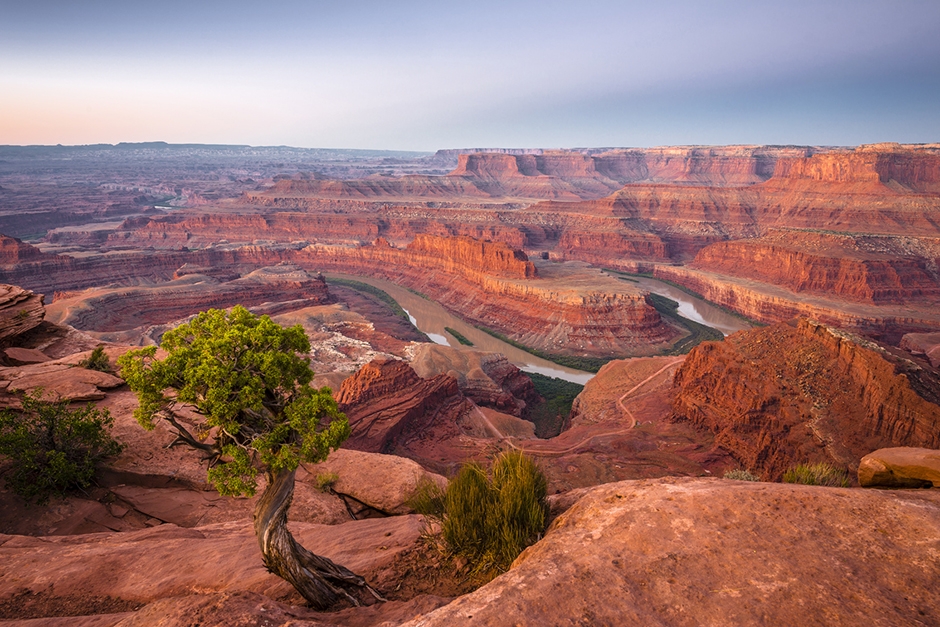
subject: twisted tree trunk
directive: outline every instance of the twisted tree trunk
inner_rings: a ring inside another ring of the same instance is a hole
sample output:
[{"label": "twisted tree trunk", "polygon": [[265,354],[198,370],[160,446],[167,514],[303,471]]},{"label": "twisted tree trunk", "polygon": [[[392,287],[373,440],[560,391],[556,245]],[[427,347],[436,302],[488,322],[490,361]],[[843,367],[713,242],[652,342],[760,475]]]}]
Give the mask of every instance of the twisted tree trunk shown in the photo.
[{"label": "twisted tree trunk", "polygon": [[256,506],[254,514],[254,529],[260,545],[264,563],[268,570],[287,581],[317,610],[325,610],[343,598],[357,606],[362,605],[359,596],[368,591],[375,599],[385,601],[362,577],[326,558],[313,554],[297,542],[287,528],[287,512],[292,500],[296,471],[284,471],[276,474],[266,473],[267,484]]}]

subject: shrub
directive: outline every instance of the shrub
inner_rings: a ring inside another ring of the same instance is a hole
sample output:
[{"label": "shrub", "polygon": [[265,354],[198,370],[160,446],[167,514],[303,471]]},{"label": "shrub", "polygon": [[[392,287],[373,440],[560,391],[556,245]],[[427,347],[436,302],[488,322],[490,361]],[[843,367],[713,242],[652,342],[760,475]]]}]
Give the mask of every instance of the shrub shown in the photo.
[{"label": "shrub", "polygon": [[849,487],[848,473],[843,469],[838,469],[826,463],[817,463],[815,464],[801,464],[789,469],[784,473],[783,482],[835,487]]},{"label": "shrub", "polygon": [[465,465],[449,485],[443,497],[443,509],[442,536],[449,549],[473,562],[479,572],[494,569],[505,570],[524,548],[538,540],[546,525],[547,511],[545,500],[547,485],[545,477],[532,460],[519,451],[510,451],[502,454],[494,461],[491,478],[480,465],[473,463]]},{"label": "shrub", "polygon": [[97,346],[87,358],[79,362],[78,366],[82,368],[104,372],[110,372],[111,368],[109,360],[107,356],[104,352],[103,346]]},{"label": "shrub", "polygon": [[337,482],[339,478],[338,474],[331,472],[324,472],[318,474],[315,479],[317,489],[322,492],[329,493],[332,489],[333,485]]},{"label": "shrub", "polygon": [[733,469],[725,472],[723,476],[726,479],[745,481],[760,481],[760,477],[747,470],[739,469]]},{"label": "shrub", "polygon": [[109,430],[114,421],[107,410],[100,410],[90,404],[83,408],[70,410],[65,402],[49,402],[41,400],[42,391],[38,390],[22,398],[22,410],[5,410],[0,413],[0,455],[10,458],[14,465],[5,479],[8,487],[28,501],[34,499],[42,505],[53,495],[62,496],[70,491],[87,487],[91,484],[98,462],[104,458],[118,454],[123,447],[110,437]]}]

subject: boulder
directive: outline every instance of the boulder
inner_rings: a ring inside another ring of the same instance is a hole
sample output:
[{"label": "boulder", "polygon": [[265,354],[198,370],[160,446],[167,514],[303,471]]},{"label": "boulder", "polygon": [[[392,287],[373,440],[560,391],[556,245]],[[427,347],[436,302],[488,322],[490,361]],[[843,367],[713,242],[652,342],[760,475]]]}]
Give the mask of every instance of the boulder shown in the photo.
[{"label": "boulder", "polygon": [[613,483],[594,488],[552,524],[542,540],[524,551],[508,571],[481,588],[408,623],[407,627],[538,625],[641,625],[663,627],[710,625],[918,625],[934,623],[940,612],[940,571],[936,568],[940,547],[940,492],[892,492],[766,483],[730,482],[712,479],[670,478]]},{"label": "boulder", "polygon": [[399,442],[416,433],[430,420],[453,420],[466,401],[459,393],[456,380],[447,375],[439,375],[430,379],[421,379],[408,364],[400,360],[377,358],[364,366],[354,375],[346,379],[335,394],[341,410],[347,415],[352,433],[346,444],[348,448],[371,452],[386,452],[392,450]]},{"label": "boulder", "polygon": [[43,363],[51,360],[51,358],[39,350],[27,348],[15,347],[11,347],[3,350],[3,357],[7,364],[14,366],[28,365],[32,364]]},{"label": "boulder", "polygon": [[421,483],[430,481],[442,488],[446,488],[447,479],[440,475],[426,471],[418,463],[402,457],[344,449],[333,451],[324,463],[306,466],[312,480],[317,481],[319,477],[335,475],[336,479],[331,488],[339,495],[349,497],[380,512],[390,515],[410,514],[414,511],[407,503]]},{"label": "boulder", "polygon": [[[0,284],[0,344],[9,346],[17,337],[41,324],[45,316],[45,309],[43,303],[43,295],[34,293],[14,285]],[[10,239],[1,236],[4,241]]]},{"label": "boulder", "polygon": [[863,457],[860,463],[858,471],[859,484],[863,487],[913,488],[928,487],[940,487],[940,450],[908,447],[895,447],[879,449]]}]

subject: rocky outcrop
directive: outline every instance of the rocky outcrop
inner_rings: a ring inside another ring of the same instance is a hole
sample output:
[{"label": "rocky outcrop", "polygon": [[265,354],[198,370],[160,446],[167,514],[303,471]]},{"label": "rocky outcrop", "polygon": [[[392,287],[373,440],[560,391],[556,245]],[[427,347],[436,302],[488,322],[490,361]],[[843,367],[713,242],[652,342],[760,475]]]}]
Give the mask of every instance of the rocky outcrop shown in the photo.
[{"label": "rocky outcrop", "polygon": [[[41,361],[23,366],[0,367],[0,402],[10,403],[9,394],[32,393],[41,389],[43,393],[43,398],[54,401],[65,400],[73,402],[99,400],[105,398],[107,391],[123,385],[124,381],[110,373],[78,367],[77,363],[91,355],[89,351],[58,359]],[[107,352],[109,358],[114,359],[126,349],[113,349]]]},{"label": "rocky outcrop", "polygon": [[674,418],[686,420],[715,434],[716,443],[726,448],[745,468],[761,473],[766,479],[779,479],[786,469],[799,463],[825,461],[855,470],[862,456],[875,449],[891,446],[940,447],[940,399],[936,377],[912,363],[895,358],[875,344],[808,320],[802,320],[794,327],[784,324],[734,334],[722,342],[706,342],[692,350],[675,377]]},{"label": "rocky outcrop", "polygon": [[[465,318],[500,332],[525,345],[550,352],[584,355],[634,354],[650,353],[652,345],[665,345],[679,333],[665,324],[642,292],[625,283],[579,267],[550,267],[552,275],[535,279],[514,279],[491,275],[453,261],[444,253],[456,245],[450,239],[423,237],[418,248],[397,249],[381,241],[372,247],[309,246],[298,254],[299,263],[322,269],[373,276],[393,281],[419,291]],[[511,264],[519,269],[517,274],[530,273],[530,262],[513,258]],[[465,242],[474,251],[478,244]]]},{"label": "rocky outcrop", "polygon": [[[940,247],[936,243],[906,242],[893,238],[778,231],[761,238],[715,243],[701,249],[691,264],[692,268],[769,283],[800,293],[805,292],[832,296],[851,301],[873,304],[902,304],[918,300],[937,300],[940,296],[940,276],[937,272],[936,260],[940,255]],[[918,248],[925,249],[928,245],[935,250],[924,250],[922,255],[915,254]]]},{"label": "rocky outcrop", "polygon": [[909,625],[928,623],[940,612],[940,580],[930,555],[940,534],[940,494],[909,493],[832,489],[784,484],[730,482],[710,479],[663,479],[609,484],[593,489],[553,523],[543,540],[524,551],[505,575],[439,609],[404,624],[408,627],[533,625],[540,624],[647,625],[674,627],[710,624],[814,624],[847,627],[862,624]]},{"label": "rocky outcrop", "polygon": [[455,416],[461,412],[466,401],[460,396],[456,380],[447,375],[440,375],[431,379],[421,379],[406,362],[381,358],[372,361],[342,383],[335,395],[341,409],[347,416],[352,432],[344,447],[356,450],[380,453],[392,452],[401,441],[418,433],[430,423],[438,421],[456,421]]},{"label": "rocky outcrop", "polygon": [[515,416],[526,415],[526,409],[540,400],[530,378],[523,373],[502,354],[458,349],[437,344],[423,343],[415,348],[411,366],[420,377],[428,379],[444,374],[451,376],[456,380],[461,393],[478,405],[490,407]]},{"label": "rocky outcrop", "polygon": [[940,327],[940,318],[933,307],[926,305],[916,307],[878,306],[855,303],[850,304],[829,295],[813,294],[802,295],[771,284],[683,267],[657,265],[652,271],[656,278],[679,284],[709,301],[760,322],[769,323],[787,321],[797,317],[809,317],[830,325],[885,337],[895,343],[906,333]]},{"label": "rocky outcrop", "polygon": [[841,152],[818,154],[809,157],[778,160],[774,172],[774,178],[794,182],[815,182],[853,185],[857,188],[890,189],[906,192],[940,193],[940,156],[920,150],[905,149],[897,144],[876,144],[858,147],[854,152]]},{"label": "rocky outcrop", "polygon": [[[10,604],[18,596],[45,599],[120,599],[131,609],[162,599],[190,595],[195,591],[205,594],[219,592],[250,592],[300,605],[302,600],[287,583],[269,572],[262,563],[257,540],[249,520],[187,528],[169,524],[129,532],[37,538],[0,534],[0,561],[17,576],[4,578],[0,588],[0,603]],[[291,522],[291,533],[308,549],[346,566],[373,581],[404,552],[414,547],[424,528],[419,516],[401,516],[389,519],[354,521],[331,526]]]},{"label": "rocky outcrop", "polygon": [[48,309],[50,320],[84,330],[102,332],[118,332],[149,325],[157,325],[178,320],[211,308],[227,308],[238,304],[248,307],[274,302],[291,303],[293,309],[323,304],[331,300],[323,276],[313,275],[293,265],[279,265],[252,271],[237,279],[222,282],[202,275],[188,274],[171,281],[154,285],[89,290],[59,296]]},{"label": "rocky outcrop", "polygon": [[932,333],[909,333],[904,335],[901,339],[900,344],[900,348],[907,350],[916,355],[923,355],[935,367],[940,367],[940,332]]},{"label": "rocky outcrop", "polygon": [[307,471],[318,481],[336,478],[328,487],[332,492],[366,506],[386,515],[401,515],[415,513],[409,503],[420,485],[430,482],[445,490],[447,485],[447,479],[437,474],[428,472],[412,460],[397,456],[371,453],[348,449],[340,449],[331,453],[325,462],[307,466]]},{"label": "rocky outcrop", "polygon": [[407,247],[407,251],[419,259],[417,265],[433,268],[438,268],[450,273],[476,277],[480,273],[496,277],[522,279],[534,278],[538,276],[535,266],[528,259],[524,252],[512,249],[502,242],[488,242],[466,237],[443,238],[419,234]]},{"label": "rocky outcrop", "polygon": [[45,309],[43,305],[44,295],[34,293],[14,285],[6,285],[0,284],[0,347],[9,346],[14,343],[18,337],[40,325],[43,321],[45,316]]},{"label": "rocky outcrop", "polygon": [[931,487],[940,487],[940,451],[922,448],[897,447],[876,450],[862,458],[858,471],[858,482],[863,487],[912,488]]},{"label": "rocky outcrop", "polygon": [[0,234],[0,264],[4,265],[36,260],[49,256],[43,253],[37,248],[23,242],[19,239]]}]

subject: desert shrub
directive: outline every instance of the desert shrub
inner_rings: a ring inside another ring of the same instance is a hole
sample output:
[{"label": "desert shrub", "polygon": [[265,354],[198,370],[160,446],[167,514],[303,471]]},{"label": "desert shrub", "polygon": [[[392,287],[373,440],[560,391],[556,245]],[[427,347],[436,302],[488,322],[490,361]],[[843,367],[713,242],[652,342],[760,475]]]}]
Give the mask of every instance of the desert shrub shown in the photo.
[{"label": "desert shrub", "polygon": [[97,346],[87,358],[82,360],[77,365],[82,368],[104,372],[110,372],[111,368],[109,360],[102,346]]},{"label": "desert shrub", "polygon": [[445,492],[436,482],[426,478],[419,482],[413,494],[406,501],[406,505],[415,511],[416,513],[421,514],[433,522],[442,523],[445,512]]},{"label": "desert shrub", "polygon": [[800,464],[787,470],[783,476],[783,482],[835,487],[849,487],[849,482],[847,470],[836,468],[826,463],[817,463],[815,464]]},{"label": "desert shrub", "polygon": [[747,470],[741,469],[733,469],[725,472],[723,476],[726,479],[745,481],[760,481],[760,477]]},{"label": "desert shrub", "polygon": [[0,413],[0,454],[12,460],[12,467],[6,477],[6,485],[24,499],[44,503],[52,496],[62,496],[71,491],[87,487],[91,484],[98,462],[104,458],[118,454],[123,448],[110,437],[109,430],[114,421],[107,410],[101,410],[90,404],[80,409],[69,409],[66,402],[49,402],[41,400],[41,389],[22,398],[22,410],[5,410]]},{"label": "desert shrub", "polygon": [[543,474],[532,460],[519,451],[509,451],[500,455],[494,462],[491,476],[477,463],[466,464],[450,483],[443,498],[442,536],[449,549],[455,553],[466,557],[480,571],[494,569],[505,570],[524,548],[538,540],[546,525],[547,509],[545,502],[547,483]]},{"label": "desert shrub", "polygon": [[315,477],[315,481],[317,489],[322,492],[330,492],[333,486],[339,479],[339,474],[332,472],[321,472]]}]

